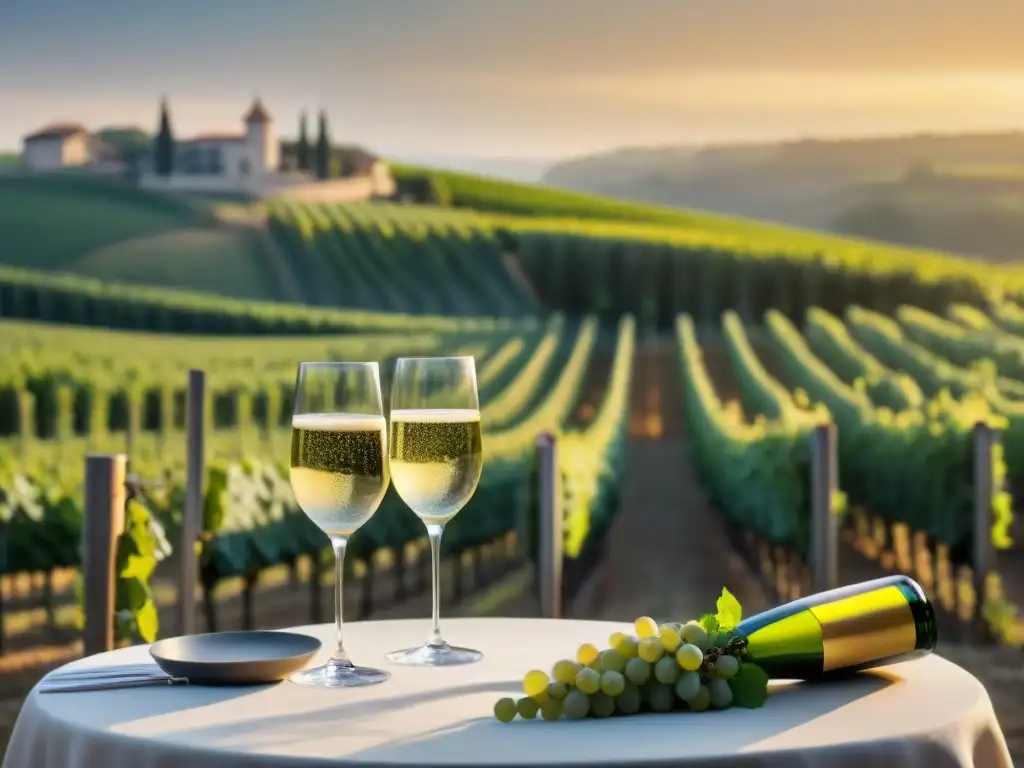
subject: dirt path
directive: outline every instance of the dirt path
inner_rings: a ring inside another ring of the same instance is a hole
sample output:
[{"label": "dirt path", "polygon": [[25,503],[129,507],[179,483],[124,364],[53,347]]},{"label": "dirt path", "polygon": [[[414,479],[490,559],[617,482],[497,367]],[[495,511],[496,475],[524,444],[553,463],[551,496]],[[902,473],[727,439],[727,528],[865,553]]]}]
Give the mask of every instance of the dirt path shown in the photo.
[{"label": "dirt path", "polygon": [[720,518],[709,504],[691,468],[685,447],[685,427],[682,416],[676,348],[671,340],[643,342],[637,352],[631,419],[631,434],[620,512],[608,535],[605,558],[572,607],[575,617],[630,621],[639,615],[649,615],[660,621],[691,619],[712,609],[723,585],[735,593],[748,613],[766,609],[770,603],[757,579],[728,543]]}]

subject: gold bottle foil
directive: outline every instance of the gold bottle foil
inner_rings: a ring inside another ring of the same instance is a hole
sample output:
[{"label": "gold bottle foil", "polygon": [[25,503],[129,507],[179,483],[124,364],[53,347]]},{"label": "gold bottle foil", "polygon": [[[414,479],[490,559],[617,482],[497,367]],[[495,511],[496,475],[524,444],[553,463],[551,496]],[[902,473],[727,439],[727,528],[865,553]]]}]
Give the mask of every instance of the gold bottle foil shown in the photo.
[{"label": "gold bottle foil", "polygon": [[823,652],[823,671],[827,672],[870,662],[877,659],[907,653],[914,651],[917,639],[914,617],[907,599],[897,586],[887,586],[876,590],[816,606],[810,609],[821,625]]}]

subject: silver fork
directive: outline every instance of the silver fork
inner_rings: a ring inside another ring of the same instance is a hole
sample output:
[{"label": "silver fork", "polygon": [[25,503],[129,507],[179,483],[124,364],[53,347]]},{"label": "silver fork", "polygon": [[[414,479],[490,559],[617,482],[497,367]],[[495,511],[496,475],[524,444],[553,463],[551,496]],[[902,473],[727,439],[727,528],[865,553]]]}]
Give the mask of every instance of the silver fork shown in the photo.
[{"label": "silver fork", "polygon": [[162,673],[158,675],[142,676],[128,676],[114,677],[110,676],[95,678],[82,677],[64,680],[42,681],[37,689],[40,694],[53,693],[95,691],[159,685],[189,685],[188,677],[173,677]]},{"label": "silver fork", "polygon": [[165,674],[155,663],[140,663],[123,665],[111,667],[83,668],[64,670],[57,670],[49,673],[42,679],[52,682],[87,678],[92,679],[99,679],[113,677],[150,676],[148,675]]},{"label": "silver fork", "polygon": [[166,684],[188,684],[187,679],[182,677],[172,677],[152,663],[140,663],[108,667],[74,669],[52,672],[43,678],[39,686],[39,693],[47,693],[98,690],[116,688]]}]

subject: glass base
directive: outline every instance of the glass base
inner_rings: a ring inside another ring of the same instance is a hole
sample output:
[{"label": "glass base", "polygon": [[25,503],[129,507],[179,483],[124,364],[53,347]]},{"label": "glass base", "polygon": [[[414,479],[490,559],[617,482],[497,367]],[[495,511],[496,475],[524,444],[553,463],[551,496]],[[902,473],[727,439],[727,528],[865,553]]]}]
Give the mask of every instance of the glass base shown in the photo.
[{"label": "glass base", "polygon": [[450,666],[474,663],[481,660],[484,656],[480,651],[464,648],[451,646],[447,644],[439,645],[425,644],[421,647],[392,652],[386,655],[387,660],[395,664],[413,666]]},{"label": "glass base", "polygon": [[330,662],[325,665],[304,670],[293,675],[288,679],[294,683],[308,686],[334,688],[367,686],[382,683],[390,678],[390,673],[384,670]]}]

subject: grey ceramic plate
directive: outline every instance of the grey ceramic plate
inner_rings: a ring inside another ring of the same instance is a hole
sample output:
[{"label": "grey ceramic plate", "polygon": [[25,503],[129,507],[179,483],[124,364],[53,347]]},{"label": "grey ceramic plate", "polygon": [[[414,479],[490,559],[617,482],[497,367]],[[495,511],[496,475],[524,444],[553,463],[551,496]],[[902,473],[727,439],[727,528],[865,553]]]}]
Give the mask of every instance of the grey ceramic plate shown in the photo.
[{"label": "grey ceramic plate", "polygon": [[282,680],[305,666],[321,647],[321,641],[307,635],[274,631],[226,631],[164,639],[153,643],[150,649],[151,656],[161,668],[171,676],[188,678],[191,684],[223,685],[268,683]]}]

